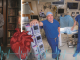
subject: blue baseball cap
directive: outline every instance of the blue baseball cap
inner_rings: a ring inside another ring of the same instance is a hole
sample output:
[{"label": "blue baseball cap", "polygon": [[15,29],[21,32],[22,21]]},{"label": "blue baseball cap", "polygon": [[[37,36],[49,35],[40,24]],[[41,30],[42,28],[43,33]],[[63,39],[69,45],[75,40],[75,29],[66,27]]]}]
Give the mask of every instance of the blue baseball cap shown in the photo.
[{"label": "blue baseball cap", "polygon": [[53,12],[47,12],[46,15],[47,16],[50,14],[54,15],[51,13]]}]

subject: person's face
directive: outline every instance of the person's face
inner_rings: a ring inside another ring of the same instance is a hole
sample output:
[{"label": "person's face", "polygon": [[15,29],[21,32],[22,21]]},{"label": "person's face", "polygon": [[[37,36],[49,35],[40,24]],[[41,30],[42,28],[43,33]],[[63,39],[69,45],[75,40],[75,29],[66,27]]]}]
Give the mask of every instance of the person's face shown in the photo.
[{"label": "person's face", "polygon": [[53,15],[51,14],[50,13],[47,17],[48,21],[51,22],[53,21]]}]

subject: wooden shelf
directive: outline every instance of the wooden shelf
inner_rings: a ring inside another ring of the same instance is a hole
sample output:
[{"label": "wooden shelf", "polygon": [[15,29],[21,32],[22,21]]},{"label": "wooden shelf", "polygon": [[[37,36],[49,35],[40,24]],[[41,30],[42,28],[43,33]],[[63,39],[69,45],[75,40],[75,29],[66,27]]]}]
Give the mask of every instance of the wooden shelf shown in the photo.
[{"label": "wooden shelf", "polygon": [[13,37],[9,37],[7,38],[11,38]]},{"label": "wooden shelf", "polygon": [[10,44],[7,44],[7,47],[11,47]]},{"label": "wooden shelf", "polygon": [[11,30],[15,31],[16,30],[10,29],[7,30]]},{"label": "wooden shelf", "polygon": [[21,17],[21,15],[17,15],[13,16],[14,15],[8,15],[8,17]]},{"label": "wooden shelf", "polygon": [[20,17],[22,16],[20,15],[16,15]]},{"label": "wooden shelf", "polygon": [[16,22],[12,22],[14,23],[8,23],[11,24],[16,24]]},{"label": "wooden shelf", "polygon": [[10,17],[15,17],[16,15],[15,16],[11,15],[7,15]]},{"label": "wooden shelf", "polygon": [[22,8],[14,7],[8,7],[8,9],[20,9]]},{"label": "wooden shelf", "polygon": [[3,6],[0,6],[1,9]]},{"label": "wooden shelf", "polygon": [[1,44],[1,47],[3,47],[3,44]]}]

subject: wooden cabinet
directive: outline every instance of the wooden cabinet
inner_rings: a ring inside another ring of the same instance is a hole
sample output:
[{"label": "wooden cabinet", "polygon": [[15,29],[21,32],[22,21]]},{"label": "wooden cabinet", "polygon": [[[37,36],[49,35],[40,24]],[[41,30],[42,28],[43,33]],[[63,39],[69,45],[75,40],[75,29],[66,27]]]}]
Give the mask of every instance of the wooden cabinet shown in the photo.
[{"label": "wooden cabinet", "polygon": [[15,28],[20,28],[20,25],[19,27],[21,19],[21,13],[20,15],[21,9],[21,0],[7,0],[7,46],[10,46],[10,40],[13,35],[15,32]]}]

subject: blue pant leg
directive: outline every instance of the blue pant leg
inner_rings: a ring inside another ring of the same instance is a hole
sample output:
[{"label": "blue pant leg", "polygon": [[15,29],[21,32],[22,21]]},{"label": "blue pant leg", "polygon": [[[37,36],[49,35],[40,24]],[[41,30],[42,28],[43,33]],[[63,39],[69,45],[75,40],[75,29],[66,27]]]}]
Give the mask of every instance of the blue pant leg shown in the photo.
[{"label": "blue pant leg", "polygon": [[78,56],[77,55],[80,51],[80,36],[79,38],[80,34],[80,30],[79,32],[80,28],[79,27],[78,34],[78,36],[77,47],[74,55],[72,56],[74,57]]},{"label": "blue pant leg", "polygon": [[80,34],[80,31],[78,34],[78,38],[77,47],[76,52],[79,53],[80,51],[80,36],[79,38]]},{"label": "blue pant leg", "polygon": [[56,58],[57,56],[57,51],[59,51],[58,46],[58,40],[56,40],[56,43],[54,39],[55,38],[48,38],[47,40],[50,46],[51,46],[52,52],[52,58]]},{"label": "blue pant leg", "polygon": [[[62,50],[58,48],[59,54],[61,51]],[[57,48],[59,44],[59,37],[58,39],[58,43]]]}]

